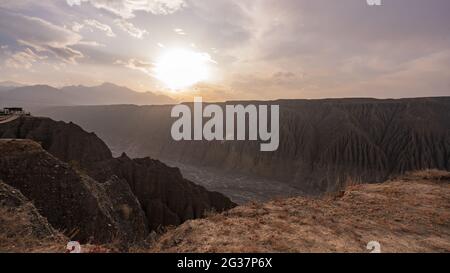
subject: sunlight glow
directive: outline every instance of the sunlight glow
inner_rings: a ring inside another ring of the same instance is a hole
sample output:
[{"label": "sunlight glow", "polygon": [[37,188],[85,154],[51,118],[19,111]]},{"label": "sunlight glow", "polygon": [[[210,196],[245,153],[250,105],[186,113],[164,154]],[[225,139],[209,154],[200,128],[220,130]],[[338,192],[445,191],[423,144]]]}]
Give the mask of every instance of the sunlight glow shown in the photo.
[{"label": "sunlight glow", "polygon": [[158,60],[155,67],[155,76],[169,88],[173,90],[177,90],[191,86],[197,83],[208,79],[209,75],[209,63],[214,62],[208,53],[201,53],[184,49],[171,49],[173,50],[166,51]]}]

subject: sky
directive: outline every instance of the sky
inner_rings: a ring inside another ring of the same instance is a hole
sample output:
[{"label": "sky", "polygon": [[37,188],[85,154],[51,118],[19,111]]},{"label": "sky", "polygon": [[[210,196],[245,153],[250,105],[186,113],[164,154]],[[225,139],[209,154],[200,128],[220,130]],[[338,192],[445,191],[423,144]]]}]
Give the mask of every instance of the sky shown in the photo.
[{"label": "sky", "polygon": [[365,0],[115,0],[18,0],[12,1],[0,0],[0,80],[32,84],[47,84],[57,87],[80,84],[89,86],[110,82],[140,91],[151,91],[182,99],[200,95],[206,100],[303,98],[362,97],[393,98],[450,95],[450,0],[382,0],[382,6],[369,6]]}]

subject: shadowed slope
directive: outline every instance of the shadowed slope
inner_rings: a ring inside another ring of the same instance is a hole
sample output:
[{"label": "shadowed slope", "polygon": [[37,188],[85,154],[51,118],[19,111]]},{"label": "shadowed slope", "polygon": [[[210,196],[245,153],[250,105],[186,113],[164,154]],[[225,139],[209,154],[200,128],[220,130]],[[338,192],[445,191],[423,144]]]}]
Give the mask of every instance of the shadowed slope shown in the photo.
[{"label": "shadowed slope", "polygon": [[[151,229],[155,229],[160,226],[177,225],[188,219],[202,217],[206,211],[222,211],[236,206],[228,198],[219,193],[209,191],[183,178],[177,168],[171,168],[158,161],[149,158],[131,159],[124,154],[119,158],[113,158],[107,146],[94,134],[83,131],[79,126],[62,122],[56,122],[48,118],[22,117],[11,122],[0,125],[0,138],[25,138],[39,141],[48,152],[65,162],[69,162],[70,166],[86,176],[77,179],[86,178],[95,185],[100,182],[101,186],[108,187],[108,181],[126,182],[133,195],[137,197],[141,208],[145,214],[146,220]],[[5,151],[0,156],[0,160],[4,160],[5,164],[0,170],[4,176],[9,175],[7,179],[3,178],[7,183],[9,179],[17,179],[21,176],[16,177],[10,173],[16,163],[9,163],[9,153]],[[28,165],[33,168],[42,163],[36,158],[29,158],[23,153],[24,162],[33,161]],[[28,175],[29,181],[24,178],[24,183],[29,183],[33,178],[33,173],[29,174],[18,169],[17,175]],[[37,194],[30,190],[29,194]],[[114,193],[121,193],[115,189]],[[113,199],[120,198],[115,195]],[[65,181],[63,176],[60,181]],[[125,200],[130,200],[125,195]]]}]

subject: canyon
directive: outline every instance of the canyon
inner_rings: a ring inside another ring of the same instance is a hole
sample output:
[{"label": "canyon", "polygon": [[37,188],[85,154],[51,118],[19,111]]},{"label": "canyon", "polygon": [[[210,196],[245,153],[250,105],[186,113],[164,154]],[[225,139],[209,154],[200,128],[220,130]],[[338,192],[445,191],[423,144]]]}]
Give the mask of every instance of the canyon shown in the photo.
[{"label": "canyon", "polygon": [[[383,252],[447,252],[450,248],[448,243],[449,173],[449,98],[421,98],[402,100],[379,100],[361,99],[309,101],[280,101],[280,150],[272,152],[260,152],[257,143],[247,141],[225,142],[191,141],[177,142],[170,139],[170,106],[137,106],[123,105],[50,108],[52,115],[69,121],[56,121],[46,117],[25,116],[0,124],[0,250],[10,252],[61,252],[68,240],[79,240],[85,252],[365,252],[367,244],[375,239]],[[83,128],[70,121],[85,117]],[[105,142],[96,134],[105,136]]]},{"label": "canyon", "polygon": [[[307,195],[318,195],[338,190],[351,181],[364,181],[368,183],[382,182],[390,177],[410,171],[433,168],[450,171],[450,97],[435,97],[433,98],[389,99],[382,100],[365,98],[308,100],[282,100],[266,102],[251,101],[243,102],[225,102],[218,105],[233,104],[252,105],[265,104],[276,104],[280,106],[280,144],[277,151],[269,152],[260,152],[258,144],[250,141],[174,141],[170,135],[171,126],[175,120],[170,114],[172,106],[168,105],[141,106],[125,105],[95,106],[50,107],[35,114],[48,116],[57,120],[72,121],[97,134],[107,143],[115,155],[125,152],[132,157],[150,156],[179,167],[186,173],[191,174],[190,178],[198,177],[197,182],[215,190],[221,182],[202,181],[199,174],[207,170],[222,177],[221,172],[240,174],[247,178],[263,179],[272,186],[283,184]],[[274,197],[268,193],[263,199]],[[247,195],[243,199],[248,200],[252,197]],[[193,103],[186,103],[190,108]]]}]

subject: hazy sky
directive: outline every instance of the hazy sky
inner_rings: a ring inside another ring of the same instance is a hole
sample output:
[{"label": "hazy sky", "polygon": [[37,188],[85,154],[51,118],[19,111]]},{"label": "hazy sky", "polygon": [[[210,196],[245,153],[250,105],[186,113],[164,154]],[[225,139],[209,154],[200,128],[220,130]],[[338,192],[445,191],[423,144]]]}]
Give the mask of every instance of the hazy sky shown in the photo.
[{"label": "hazy sky", "polygon": [[[450,0],[384,0],[381,7],[368,6],[365,0],[48,0],[44,1],[20,0],[10,1],[0,0],[0,80],[10,80],[29,84],[42,83],[58,86],[75,84],[94,85],[107,81],[142,91],[164,92],[177,97],[189,97],[196,93],[213,100],[232,99],[316,98],[331,97],[404,97],[450,95]],[[209,75],[206,80],[176,92],[169,90],[167,85],[155,76],[155,64],[172,49],[182,49],[205,57]]]}]

